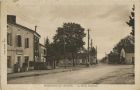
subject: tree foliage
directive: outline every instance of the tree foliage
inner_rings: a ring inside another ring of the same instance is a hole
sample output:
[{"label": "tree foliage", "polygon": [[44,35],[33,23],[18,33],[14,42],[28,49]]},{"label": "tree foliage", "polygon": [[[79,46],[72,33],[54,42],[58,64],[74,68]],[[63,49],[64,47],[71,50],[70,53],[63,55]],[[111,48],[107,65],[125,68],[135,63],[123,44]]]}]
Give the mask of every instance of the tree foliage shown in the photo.
[{"label": "tree foliage", "polygon": [[83,38],[84,38],[86,34],[84,32],[84,28],[82,28],[80,24],[72,23],[64,23],[62,27],[58,27],[57,31],[56,29],[56,34],[53,39],[54,39],[55,51],[60,54],[61,54],[61,56],[68,54],[66,53],[71,53],[72,55],[73,60],[74,58],[74,53],[76,53],[82,48],[85,43],[83,40]]},{"label": "tree foliage", "polygon": [[91,56],[92,55],[93,56],[94,54],[95,56],[97,52],[95,48],[93,47],[92,46],[89,52]]},{"label": "tree foliage", "polygon": [[130,35],[128,35],[128,36],[120,40],[119,43],[115,44],[117,45],[113,48],[113,50],[115,53],[120,53],[120,52],[122,48],[123,47],[130,46],[134,46],[134,37]]},{"label": "tree foliage", "polygon": [[79,52],[77,51],[81,49],[79,48],[82,48],[85,43],[83,40],[84,36],[85,38],[84,28],[82,28],[79,24],[73,23],[65,23],[64,22],[63,27],[59,27],[57,30],[57,32],[55,36],[54,37],[54,43],[58,46],[61,51],[64,49],[64,43],[65,45],[65,52]]},{"label": "tree foliage", "polygon": [[47,50],[48,49],[50,44],[50,42],[48,38],[48,36],[45,42],[45,46]]},{"label": "tree foliage", "polygon": [[132,26],[132,32],[129,34],[132,34],[134,37],[135,33],[135,12],[134,14],[135,7],[133,6],[131,14],[129,17],[129,21],[125,23],[127,23],[131,28]]}]

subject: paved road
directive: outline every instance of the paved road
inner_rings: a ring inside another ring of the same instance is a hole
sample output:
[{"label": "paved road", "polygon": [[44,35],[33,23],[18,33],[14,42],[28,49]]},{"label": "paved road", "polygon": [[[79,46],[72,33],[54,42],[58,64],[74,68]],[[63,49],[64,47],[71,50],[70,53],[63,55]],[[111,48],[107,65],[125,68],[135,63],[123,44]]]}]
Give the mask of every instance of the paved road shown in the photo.
[{"label": "paved road", "polygon": [[106,77],[111,74],[113,74],[113,72],[118,71],[125,68],[131,67],[131,65],[97,65],[99,66],[86,68],[79,70],[75,71],[63,72],[52,74],[43,75],[30,77],[19,78],[13,79],[8,81],[9,85],[10,83],[15,84],[13,83],[18,84],[85,84],[83,83],[88,84],[90,84],[92,81],[92,83],[96,82],[101,78]]}]

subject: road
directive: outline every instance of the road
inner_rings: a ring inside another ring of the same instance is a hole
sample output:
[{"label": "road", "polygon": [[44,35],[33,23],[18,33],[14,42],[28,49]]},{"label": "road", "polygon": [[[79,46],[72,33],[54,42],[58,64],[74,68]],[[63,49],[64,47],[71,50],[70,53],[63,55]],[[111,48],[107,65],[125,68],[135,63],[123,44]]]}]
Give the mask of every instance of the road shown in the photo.
[{"label": "road", "polygon": [[[111,76],[112,74],[114,78],[115,77],[120,76],[119,74],[125,75],[124,74],[124,73],[127,74],[128,69],[131,69],[133,68],[132,65],[101,65],[103,64],[99,65],[95,67],[84,68],[79,70],[73,71],[63,72],[52,74],[43,75],[30,77],[19,78],[13,79],[8,81],[8,84],[90,84],[99,83],[106,82],[104,81],[107,76],[110,79],[112,76]],[[130,72],[128,73],[132,73],[134,72],[131,70],[132,72]],[[115,79],[111,80],[111,81],[115,81],[113,80]],[[126,72],[122,71],[125,70]],[[111,83],[116,83],[114,82],[113,82]],[[108,81],[107,83],[109,83]],[[123,72],[120,72],[121,71]],[[126,80],[126,77],[125,78]]]}]

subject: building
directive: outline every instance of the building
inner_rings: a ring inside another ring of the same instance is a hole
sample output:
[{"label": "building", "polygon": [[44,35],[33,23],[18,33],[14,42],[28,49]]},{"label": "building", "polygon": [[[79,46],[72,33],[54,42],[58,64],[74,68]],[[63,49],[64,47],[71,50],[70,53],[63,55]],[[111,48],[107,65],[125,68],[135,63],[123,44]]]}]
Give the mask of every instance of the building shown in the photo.
[{"label": "building", "polygon": [[122,63],[129,64],[134,64],[134,56],[135,58],[134,53],[134,46],[126,46],[122,48],[120,54],[120,60]]},{"label": "building", "polygon": [[39,62],[46,62],[46,53],[47,51],[45,46],[41,44],[39,44]]},{"label": "building", "polygon": [[39,43],[40,35],[36,32],[36,28],[35,26],[35,30],[32,30],[26,27],[16,23],[16,16],[12,15],[7,15],[7,72],[10,73],[14,72],[25,71],[30,69],[34,69],[34,62],[39,60]]},{"label": "building", "polygon": [[[77,64],[86,65],[87,63],[88,57],[87,59],[88,54],[83,52],[82,53],[78,53],[77,56],[76,64],[77,62]],[[90,60],[91,60],[91,59],[90,58]]]},{"label": "building", "polygon": [[39,43],[39,53],[37,54],[36,55],[40,54],[39,55],[39,56],[35,62],[34,65],[34,69],[37,70],[46,70],[48,65],[47,66],[46,55],[46,47],[43,45]]}]

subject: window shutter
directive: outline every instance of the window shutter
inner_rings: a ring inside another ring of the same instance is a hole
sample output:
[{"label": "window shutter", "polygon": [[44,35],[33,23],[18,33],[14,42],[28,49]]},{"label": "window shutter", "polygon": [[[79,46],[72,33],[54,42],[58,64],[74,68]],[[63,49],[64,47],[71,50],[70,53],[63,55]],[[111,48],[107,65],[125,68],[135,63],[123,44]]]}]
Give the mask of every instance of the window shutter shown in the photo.
[{"label": "window shutter", "polygon": [[25,48],[29,48],[29,38],[25,38]]},{"label": "window shutter", "polygon": [[18,48],[19,46],[18,35],[16,37],[16,44]]},{"label": "window shutter", "polygon": [[7,43],[9,46],[9,33],[7,33]]},{"label": "window shutter", "polygon": [[26,37],[25,39],[25,49],[26,47]]},{"label": "window shutter", "polygon": [[22,40],[21,35],[17,35],[17,46],[20,47],[22,46]]},{"label": "window shutter", "polygon": [[27,46],[29,49],[29,38],[27,38]]},{"label": "window shutter", "polygon": [[18,36],[16,36],[16,38],[15,42],[17,47],[18,47]]},{"label": "window shutter", "polygon": [[12,47],[12,33],[10,33],[10,44]]}]

